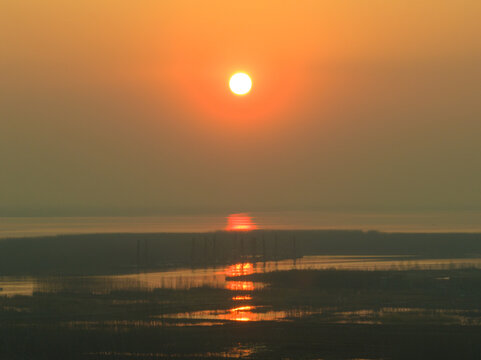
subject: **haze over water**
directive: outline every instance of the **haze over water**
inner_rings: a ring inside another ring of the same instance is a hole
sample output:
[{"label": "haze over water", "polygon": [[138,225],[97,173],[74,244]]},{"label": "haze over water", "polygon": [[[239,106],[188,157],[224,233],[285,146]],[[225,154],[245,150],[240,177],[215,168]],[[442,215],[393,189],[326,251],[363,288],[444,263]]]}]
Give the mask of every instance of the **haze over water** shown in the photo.
[{"label": "haze over water", "polygon": [[196,0],[34,1],[0,0],[0,360],[131,360],[138,359],[353,360],[481,360],[481,0],[364,1],[342,0]]},{"label": "haze over water", "polygon": [[[481,212],[475,212],[411,213],[407,214],[399,213],[349,213],[305,212],[258,212],[249,214],[260,229],[296,230],[301,229],[333,229],[356,230],[376,230],[390,232],[476,232],[481,231]],[[0,238],[17,237],[43,236],[65,234],[98,233],[143,233],[166,232],[197,232],[216,231],[225,229],[227,223],[226,214],[212,214],[208,215],[116,217],[6,217],[0,218]]]}]

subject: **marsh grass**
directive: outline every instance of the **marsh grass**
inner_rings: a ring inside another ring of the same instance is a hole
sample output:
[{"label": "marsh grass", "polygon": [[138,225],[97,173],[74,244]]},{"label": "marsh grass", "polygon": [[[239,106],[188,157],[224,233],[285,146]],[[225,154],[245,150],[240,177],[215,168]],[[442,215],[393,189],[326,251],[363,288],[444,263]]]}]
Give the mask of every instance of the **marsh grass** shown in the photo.
[{"label": "marsh grass", "polygon": [[258,312],[279,311],[286,317],[280,321],[243,322],[169,318],[170,314],[215,310],[225,310],[238,305],[232,298],[232,290],[204,287],[180,290],[166,289],[114,290],[103,293],[90,293],[85,286],[75,291],[37,292],[30,296],[0,297],[0,359],[157,359],[161,358],[200,359],[242,358],[263,359],[295,358],[300,359],[349,359],[356,358],[379,359],[479,359],[481,354],[481,270],[476,269],[380,271],[298,270],[249,275],[243,279],[266,282],[267,287],[249,292],[252,298],[249,302]]}]

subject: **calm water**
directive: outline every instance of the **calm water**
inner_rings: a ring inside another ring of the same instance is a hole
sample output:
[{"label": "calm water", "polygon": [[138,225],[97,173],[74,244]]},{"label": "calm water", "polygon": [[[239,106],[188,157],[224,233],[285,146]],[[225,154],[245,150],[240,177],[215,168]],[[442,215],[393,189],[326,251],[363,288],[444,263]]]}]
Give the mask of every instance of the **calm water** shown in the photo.
[{"label": "calm water", "polygon": [[[247,358],[257,353],[258,352],[266,349],[266,347],[262,345],[254,345],[251,344],[247,345],[238,345],[233,347],[229,347],[226,351],[221,352],[193,353],[183,354],[183,356],[193,358],[201,358],[205,357],[234,359]],[[177,357],[170,353],[141,353],[119,352],[100,352],[96,353],[91,353],[87,355],[92,355],[99,357],[117,358],[117,357],[138,359],[142,358],[171,359]]]},{"label": "calm water", "polygon": [[[388,308],[361,310],[354,312],[340,312],[335,309],[304,309],[294,308],[287,310],[275,310],[267,306],[260,306],[255,304],[256,289],[262,289],[266,284],[256,282],[236,280],[238,276],[281,270],[300,269],[322,269],[391,270],[459,268],[470,267],[481,268],[481,258],[445,259],[420,259],[404,256],[307,256],[301,259],[252,263],[250,262],[233,264],[222,268],[182,269],[156,272],[105,276],[24,278],[0,277],[0,294],[7,296],[20,295],[32,296],[34,292],[58,292],[62,291],[92,294],[106,294],[112,291],[123,290],[186,289],[206,286],[230,290],[226,303],[235,304],[229,308],[221,308],[155,315],[147,320],[119,320],[108,322],[86,321],[71,321],[64,325],[69,327],[92,328],[100,326],[126,327],[165,326],[212,326],[230,322],[267,321],[286,321],[312,315],[321,317],[324,321],[335,323],[382,324],[398,318],[398,314],[410,314],[429,322],[434,316],[445,323],[463,325],[481,325],[479,314],[456,309],[446,310],[436,310],[401,308]],[[450,280],[441,277],[439,281]]]},{"label": "calm water", "polygon": [[[481,212],[433,213],[391,213],[385,214],[367,213],[337,213],[313,212],[256,212],[250,213],[258,227],[264,229],[342,229],[375,230],[393,232],[481,232]],[[141,233],[164,232],[195,232],[214,231],[226,228],[228,224],[227,219],[229,214],[211,214],[213,215],[191,216],[106,217],[0,217],[0,238],[13,237],[40,236],[63,234],[109,233]]]},{"label": "calm water", "polygon": [[192,269],[188,268],[156,272],[100,276],[42,277],[0,277],[0,295],[8,296],[19,295],[31,295],[35,292],[49,292],[68,291],[98,294],[119,290],[187,289],[206,286],[244,292],[262,288],[265,284],[248,281],[235,281],[232,277],[280,270],[303,269],[328,269],[377,270],[435,269],[473,267],[481,268],[481,258],[440,259],[418,259],[414,257],[393,255],[395,256],[306,256],[300,259],[251,263],[240,263],[221,268],[211,267],[200,269]]}]

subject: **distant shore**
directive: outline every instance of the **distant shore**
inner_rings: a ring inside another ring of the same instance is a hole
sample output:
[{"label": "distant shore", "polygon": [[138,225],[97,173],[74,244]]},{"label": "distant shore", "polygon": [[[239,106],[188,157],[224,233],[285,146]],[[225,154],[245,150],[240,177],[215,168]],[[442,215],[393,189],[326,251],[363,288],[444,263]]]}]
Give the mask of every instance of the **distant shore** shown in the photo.
[{"label": "distant shore", "polygon": [[[366,231],[375,230],[384,232],[413,233],[481,233],[481,212],[477,211],[453,212],[385,213],[374,213],[366,212],[352,213],[313,211],[291,211],[287,212],[257,212],[249,213],[259,229],[268,230],[331,230],[335,229],[344,230],[359,230]],[[226,229],[228,213],[208,213],[206,214],[175,215],[131,216],[56,216],[0,217],[0,238],[13,238],[79,234],[146,233],[179,233],[208,232]]]},{"label": "distant shore", "polygon": [[0,239],[0,275],[77,274],[118,273],[120,271],[144,269],[161,269],[176,267],[190,267],[194,268],[240,262],[253,258],[257,261],[294,258],[310,255],[391,255],[414,256],[428,258],[476,258],[481,256],[481,233],[390,233],[374,231],[332,230],[257,230],[246,232],[232,232],[150,233],[89,234]]}]

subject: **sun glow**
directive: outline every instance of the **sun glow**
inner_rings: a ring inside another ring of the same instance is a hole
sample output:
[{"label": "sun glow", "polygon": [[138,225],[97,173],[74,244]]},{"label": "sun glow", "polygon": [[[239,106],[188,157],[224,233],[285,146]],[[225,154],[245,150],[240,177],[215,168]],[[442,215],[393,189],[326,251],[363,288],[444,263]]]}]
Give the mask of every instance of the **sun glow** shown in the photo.
[{"label": "sun glow", "polygon": [[244,95],[248,93],[251,89],[252,85],[252,81],[251,79],[247,74],[243,73],[236,73],[231,77],[229,82],[229,86],[232,92],[238,95]]}]

